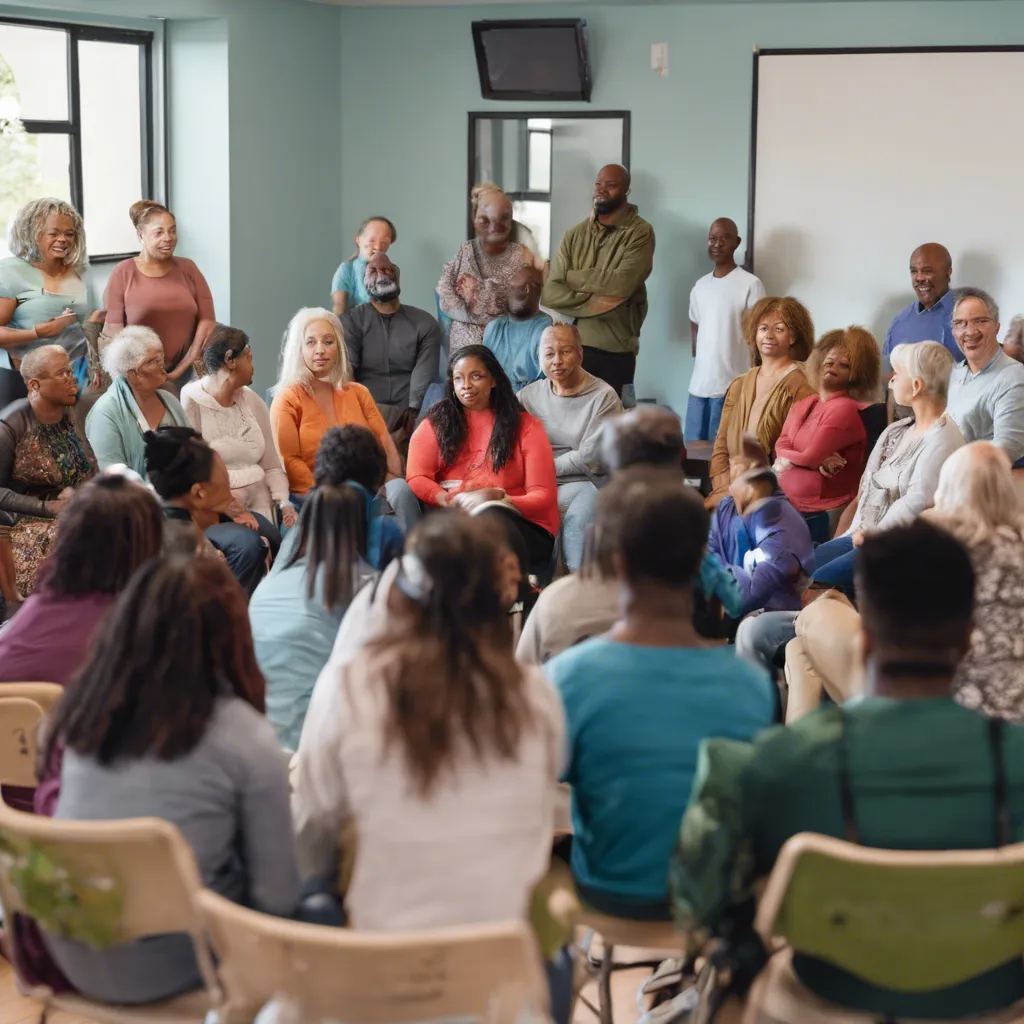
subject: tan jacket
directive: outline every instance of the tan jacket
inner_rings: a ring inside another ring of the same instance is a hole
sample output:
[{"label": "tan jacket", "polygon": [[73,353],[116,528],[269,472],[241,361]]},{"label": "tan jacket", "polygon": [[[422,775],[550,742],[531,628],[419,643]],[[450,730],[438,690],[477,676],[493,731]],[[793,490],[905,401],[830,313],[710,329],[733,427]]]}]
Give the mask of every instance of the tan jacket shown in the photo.
[{"label": "tan jacket", "polygon": [[[757,377],[760,367],[756,367],[732,381],[726,394],[719,429],[716,437],[710,464],[713,491],[706,501],[708,508],[715,507],[728,492],[730,481],[729,453],[738,453],[755,398]],[[802,365],[798,363],[798,368],[790,372],[774,386],[763,409],[755,431],[758,439],[773,460],[775,445],[792,405],[796,402],[815,393],[804,373]]]}]

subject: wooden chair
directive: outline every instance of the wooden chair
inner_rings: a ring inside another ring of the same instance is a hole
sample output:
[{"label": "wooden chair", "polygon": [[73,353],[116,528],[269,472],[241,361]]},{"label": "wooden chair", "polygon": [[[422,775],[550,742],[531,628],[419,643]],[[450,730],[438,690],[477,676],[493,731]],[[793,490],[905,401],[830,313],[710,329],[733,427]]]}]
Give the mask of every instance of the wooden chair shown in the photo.
[{"label": "wooden chair", "polygon": [[222,1024],[239,1024],[271,1000],[278,999],[294,1005],[303,1024],[334,1018],[360,1024],[474,1018],[502,1024],[515,1022],[525,1006],[546,1014],[548,997],[538,949],[527,924],[518,921],[402,933],[370,933],[295,922],[258,913],[204,890],[196,898],[217,960],[224,1000],[219,1010]]},{"label": "wooden chair", "polygon": [[[829,1004],[802,988],[790,965],[793,952],[821,958],[875,986],[901,992],[927,992],[964,982],[1024,955],[1024,843],[992,850],[927,852],[874,850],[829,837],[806,833],[792,837],[783,847],[759,905],[755,926],[767,948],[779,948],[757,980],[748,1001],[744,1024],[873,1024],[886,1014],[854,1012]],[[970,1019],[976,1024],[1024,1020],[1019,1009]]]},{"label": "wooden chair", "polygon": [[[35,918],[41,926],[72,938],[88,934],[95,944],[117,945],[152,935],[184,932],[191,936],[206,989],[162,1002],[137,1006],[111,1006],[74,994],[56,994],[49,987],[31,985],[16,973],[19,961],[15,928],[8,930],[8,940],[15,946],[12,958],[20,990],[44,1004],[43,1021],[50,1009],[59,1009],[100,1024],[202,1024],[209,1010],[219,1002],[216,978],[194,904],[202,884],[191,849],[175,827],[162,819],[74,822],[21,813],[0,803],[0,899],[7,922],[17,913]],[[40,892],[46,892],[46,920],[32,912]]]},{"label": "wooden chair", "polygon": [[48,682],[13,682],[11,683],[0,683],[0,697],[19,697],[31,700],[39,705],[44,715],[49,714],[53,707],[63,694],[64,690],[62,686]]},{"label": "wooden chair", "polygon": [[[614,917],[583,907],[577,918],[577,925],[587,929],[587,935],[579,946],[592,973],[596,974],[598,983],[598,1005],[594,1006],[581,996],[577,997],[598,1017],[601,1024],[612,1024],[611,977],[615,971],[642,968],[655,969],[664,959],[684,956],[685,937],[677,931],[671,921],[641,921]],[[638,960],[616,961],[615,949],[653,950],[663,954],[652,960]],[[591,947],[595,937],[601,937],[602,953],[600,959],[592,954]]]},{"label": "wooden chair", "polygon": [[37,740],[39,729],[44,717],[43,708],[34,701],[23,697],[0,695],[0,784],[32,788],[38,785],[37,767]]}]

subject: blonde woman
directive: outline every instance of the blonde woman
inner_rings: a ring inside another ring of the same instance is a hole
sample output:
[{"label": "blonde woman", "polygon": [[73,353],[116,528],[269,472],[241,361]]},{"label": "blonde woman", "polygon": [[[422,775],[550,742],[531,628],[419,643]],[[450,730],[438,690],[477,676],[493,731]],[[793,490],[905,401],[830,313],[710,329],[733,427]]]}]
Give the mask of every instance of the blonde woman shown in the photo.
[{"label": "blonde woman", "polygon": [[291,320],[284,335],[280,377],[270,411],[271,424],[288,479],[292,502],[298,507],[313,485],[315,460],[323,436],[330,428],[354,424],[368,428],[379,440],[387,456],[386,493],[403,526],[408,530],[419,517],[419,506],[402,477],[401,460],[384,420],[367,388],[351,380],[351,372],[340,321],[335,314],[323,308],[301,308]]}]

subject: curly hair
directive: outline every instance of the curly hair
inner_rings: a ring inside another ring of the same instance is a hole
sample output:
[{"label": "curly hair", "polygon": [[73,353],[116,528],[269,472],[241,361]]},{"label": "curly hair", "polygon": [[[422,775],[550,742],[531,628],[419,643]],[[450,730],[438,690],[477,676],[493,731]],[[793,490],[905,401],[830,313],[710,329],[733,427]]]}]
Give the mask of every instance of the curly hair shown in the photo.
[{"label": "curly hair", "polygon": [[776,315],[788,326],[792,339],[792,343],[789,354],[791,359],[798,362],[807,361],[814,347],[815,335],[813,320],[807,308],[798,300],[792,297],[767,296],[761,299],[747,311],[743,318],[743,329],[745,341],[752,354],[754,366],[760,365],[762,360],[756,344],[756,336],[759,323],[772,314]]},{"label": "curly hair", "polygon": [[434,430],[444,465],[449,466],[455,462],[466,439],[468,428],[465,411],[454,390],[453,375],[456,364],[468,358],[475,358],[481,362],[495,381],[490,397],[490,408],[496,413],[488,450],[488,454],[494,472],[500,472],[506,464],[519,437],[523,410],[508,378],[493,352],[484,345],[470,345],[458,349],[450,358],[447,371],[444,397],[431,407],[428,418]]},{"label": "curly hair", "polygon": [[879,346],[873,335],[863,327],[852,325],[845,329],[835,329],[823,335],[816,346],[807,365],[807,376],[813,387],[820,388],[821,380],[821,368],[825,357],[832,349],[841,348],[847,352],[850,362],[850,378],[848,392],[850,397],[860,401],[875,399],[879,380],[881,360]]},{"label": "curly hair", "polygon": [[80,214],[71,204],[61,199],[47,197],[33,200],[23,205],[17,212],[9,227],[8,247],[11,254],[29,262],[38,261],[41,255],[38,245],[38,238],[49,216],[64,216],[72,221],[76,235],[75,242],[64,258],[64,265],[80,276],[87,268],[88,264],[84,223]]}]

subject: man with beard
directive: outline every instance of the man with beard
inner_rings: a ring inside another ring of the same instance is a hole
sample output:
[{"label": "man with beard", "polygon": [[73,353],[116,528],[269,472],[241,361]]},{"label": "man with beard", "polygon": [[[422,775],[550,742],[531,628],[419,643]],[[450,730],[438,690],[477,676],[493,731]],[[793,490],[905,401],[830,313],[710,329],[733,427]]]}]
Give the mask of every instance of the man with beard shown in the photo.
[{"label": "man with beard", "polygon": [[883,350],[883,357],[887,360],[895,345],[931,340],[943,344],[953,355],[955,360],[960,360],[962,356],[955,340],[952,325],[952,317],[954,296],[950,289],[952,262],[950,254],[945,247],[937,243],[924,243],[912,253],[910,261],[911,283],[917,299],[896,314],[889,328]]},{"label": "man with beard", "polygon": [[354,380],[369,390],[395,441],[399,446],[411,435],[428,386],[438,376],[441,335],[439,327],[434,317],[424,310],[401,304],[397,269],[384,253],[375,253],[366,265],[364,284],[369,295],[369,302],[354,307],[340,318]]},{"label": "man with beard", "polygon": [[552,323],[551,318],[539,310],[542,281],[541,273],[533,267],[522,267],[510,280],[508,291],[508,314],[491,321],[484,330],[483,343],[493,351],[516,392],[542,377],[538,356],[540,336]]},{"label": "man with beard", "polygon": [[594,215],[567,231],[553,260],[541,300],[542,305],[575,320],[583,342],[584,369],[609,383],[621,397],[624,387],[633,382],[641,328],[648,309],[645,281],[652,271],[655,239],[651,225],[640,217],[636,206],[627,201],[630,188],[630,173],[620,165],[607,165],[599,171],[593,193]]}]

